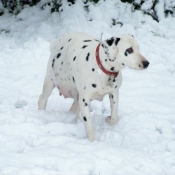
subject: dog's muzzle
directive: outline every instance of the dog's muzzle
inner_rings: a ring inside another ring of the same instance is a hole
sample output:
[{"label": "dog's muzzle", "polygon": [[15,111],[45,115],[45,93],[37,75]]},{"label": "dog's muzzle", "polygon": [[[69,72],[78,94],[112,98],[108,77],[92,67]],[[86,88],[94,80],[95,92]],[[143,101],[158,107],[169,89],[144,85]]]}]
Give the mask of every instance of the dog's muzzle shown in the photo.
[{"label": "dog's muzzle", "polygon": [[143,61],[142,63],[143,65],[144,70],[145,69],[149,66],[149,62],[147,61]]}]

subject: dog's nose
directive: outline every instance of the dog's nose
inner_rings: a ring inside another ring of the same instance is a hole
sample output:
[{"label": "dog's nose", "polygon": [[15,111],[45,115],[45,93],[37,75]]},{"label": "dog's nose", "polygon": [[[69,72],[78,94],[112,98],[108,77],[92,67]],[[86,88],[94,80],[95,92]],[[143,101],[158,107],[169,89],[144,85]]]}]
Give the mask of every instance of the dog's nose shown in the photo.
[{"label": "dog's nose", "polygon": [[149,62],[147,61],[143,61],[142,63],[144,68],[147,68],[149,66]]}]

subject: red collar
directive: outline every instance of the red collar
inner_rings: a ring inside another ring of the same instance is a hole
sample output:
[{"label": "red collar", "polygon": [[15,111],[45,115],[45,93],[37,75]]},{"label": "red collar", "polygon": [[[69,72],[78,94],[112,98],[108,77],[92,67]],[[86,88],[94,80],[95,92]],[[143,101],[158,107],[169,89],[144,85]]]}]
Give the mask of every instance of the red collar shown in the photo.
[{"label": "red collar", "polygon": [[98,65],[102,71],[106,74],[110,76],[114,76],[115,79],[118,75],[120,73],[118,72],[111,72],[106,70],[103,66],[100,60],[99,52],[100,44],[99,44],[96,49],[96,60]]}]

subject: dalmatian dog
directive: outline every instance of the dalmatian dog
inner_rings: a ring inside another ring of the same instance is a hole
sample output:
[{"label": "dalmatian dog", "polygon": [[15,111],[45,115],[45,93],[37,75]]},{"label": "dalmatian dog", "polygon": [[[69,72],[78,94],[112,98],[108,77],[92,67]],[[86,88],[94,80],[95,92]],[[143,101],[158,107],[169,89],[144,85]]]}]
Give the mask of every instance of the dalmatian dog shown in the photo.
[{"label": "dalmatian dog", "polygon": [[73,98],[74,102],[70,110],[76,114],[78,120],[81,111],[82,118],[83,118],[88,139],[91,141],[95,141],[95,134],[89,110],[90,103],[92,99],[102,100],[105,94],[109,94],[111,111],[111,116],[106,118],[106,122],[114,126],[118,120],[118,107],[119,91],[122,81],[121,69],[127,67],[138,70],[142,70],[148,67],[149,63],[139,51],[139,46],[133,37],[129,35],[123,35],[110,38],[101,42],[95,38],[85,33],[74,33],[65,35],[59,39],[51,42],[50,48],[51,54],[48,63],[47,70],[42,93],[39,99],[38,106],[39,110],[45,110],[48,98],[55,87],[59,88],[60,95],[62,95],[66,98]]}]

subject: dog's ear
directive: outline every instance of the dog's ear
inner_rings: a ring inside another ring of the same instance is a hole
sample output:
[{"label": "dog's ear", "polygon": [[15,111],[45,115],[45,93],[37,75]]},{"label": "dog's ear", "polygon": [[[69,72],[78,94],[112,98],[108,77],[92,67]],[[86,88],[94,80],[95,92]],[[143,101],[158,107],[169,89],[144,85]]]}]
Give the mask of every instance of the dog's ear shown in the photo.
[{"label": "dog's ear", "polygon": [[109,46],[113,46],[112,45],[114,42],[114,37],[111,38],[106,40],[106,42]]},{"label": "dog's ear", "polygon": [[115,40],[115,44],[117,47],[117,45],[120,40],[120,38],[116,38]]}]

